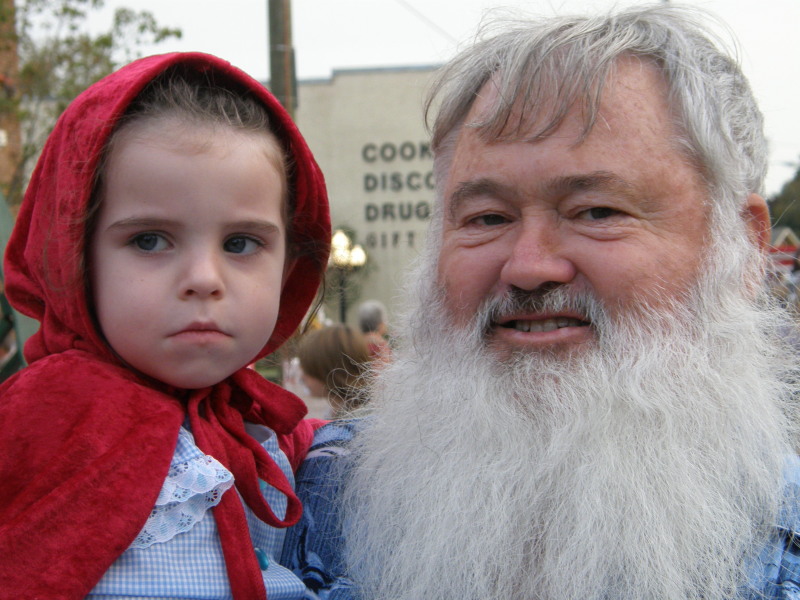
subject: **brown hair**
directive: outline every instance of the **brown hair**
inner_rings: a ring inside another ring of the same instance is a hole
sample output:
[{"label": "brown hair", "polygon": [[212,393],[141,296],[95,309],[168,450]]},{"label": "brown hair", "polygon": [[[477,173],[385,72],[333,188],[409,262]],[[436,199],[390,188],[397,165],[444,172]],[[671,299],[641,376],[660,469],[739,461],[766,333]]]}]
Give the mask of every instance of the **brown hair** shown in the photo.
[{"label": "brown hair", "polygon": [[284,205],[283,213],[287,229],[287,249],[292,256],[292,236],[291,227],[293,212],[287,174],[291,167],[286,153],[273,130],[268,109],[250,94],[229,89],[210,79],[211,73],[192,71],[181,65],[175,65],[151,81],[133,101],[119,120],[104,149],[95,174],[94,190],[87,211],[86,243],[91,240],[98,210],[102,201],[103,186],[108,159],[120,135],[135,125],[169,119],[188,126],[220,126],[255,135],[262,135],[276,151],[270,159],[277,161],[275,165],[282,177]]},{"label": "brown hair", "polygon": [[360,389],[363,385],[365,375],[369,367],[370,357],[367,341],[361,333],[346,325],[334,325],[308,333],[301,340],[298,355],[304,373],[319,380],[324,383],[337,413],[346,412],[356,408],[364,402]]}]

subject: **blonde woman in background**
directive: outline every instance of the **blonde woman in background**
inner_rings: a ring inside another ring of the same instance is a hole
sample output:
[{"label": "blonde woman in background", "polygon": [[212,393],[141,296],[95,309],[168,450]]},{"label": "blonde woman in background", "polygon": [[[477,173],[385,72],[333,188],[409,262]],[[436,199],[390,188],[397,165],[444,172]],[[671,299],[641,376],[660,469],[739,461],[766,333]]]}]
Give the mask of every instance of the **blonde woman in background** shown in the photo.
[{"label": "blonde woman in background", "polygon": [[332,411],[331,418],[338,418],[360,406],[364,402],[360,392],[371,358],[367,340],[360,332],[346,325],[334,325],[308,333],[301,339],[298,355],[303,373],[302,379],[314,397],[327,397],[331,405]]}]

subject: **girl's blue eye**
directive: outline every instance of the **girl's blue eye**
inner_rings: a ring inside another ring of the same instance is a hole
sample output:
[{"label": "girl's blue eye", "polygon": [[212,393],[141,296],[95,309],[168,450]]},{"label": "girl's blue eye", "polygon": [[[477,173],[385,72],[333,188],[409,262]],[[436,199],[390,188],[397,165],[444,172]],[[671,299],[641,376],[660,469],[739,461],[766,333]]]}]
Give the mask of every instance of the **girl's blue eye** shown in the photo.
[{"label": "girl's blue eye", "polygon": [[166,245],[166,240],[160,235],[153,233],[143,233],[134,237],[131,242],[137,249],[147,252],[153,252],[165,249]]},{"label": "girl's blue eye", "polygon": [[252,238],[244,236],[236,236],[226,240],[223,245],[223,249],[227,252],[235,254],[251,254],[260,248],[262,244]]}]

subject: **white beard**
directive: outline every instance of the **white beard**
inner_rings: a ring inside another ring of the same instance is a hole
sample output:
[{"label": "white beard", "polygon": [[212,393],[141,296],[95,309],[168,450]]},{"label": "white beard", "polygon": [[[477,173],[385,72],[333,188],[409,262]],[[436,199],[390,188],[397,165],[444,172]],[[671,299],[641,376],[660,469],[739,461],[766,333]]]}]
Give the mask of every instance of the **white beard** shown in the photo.
[{"label": "white beard", "polygon": [[766,539],[780,506],[783,460],[793,451],[795,412],[792,402],[795,356],[774,332],[787,316],[776,309],[758,308],[741,293],[742,267],[753,256],[744,245],[733,259],[728,238],[723,258],[685,301],[658,315],[643,303],[624,319],[609,320],[597,308],[591,319],[600,334],[592,348],[568,357],[528,353],[501,364],[485,347],[480,319],[462,331],[454,331],[435,289],[433,262],[422,268],[416,308],[397,329],[408,333],[374,384],[371,421],[355,447],[356,465],[346,488],[345,506],[349,570],[367,598],[384,600],[463,599],[712,599],[734,597],[746,580],[745,565]]}]

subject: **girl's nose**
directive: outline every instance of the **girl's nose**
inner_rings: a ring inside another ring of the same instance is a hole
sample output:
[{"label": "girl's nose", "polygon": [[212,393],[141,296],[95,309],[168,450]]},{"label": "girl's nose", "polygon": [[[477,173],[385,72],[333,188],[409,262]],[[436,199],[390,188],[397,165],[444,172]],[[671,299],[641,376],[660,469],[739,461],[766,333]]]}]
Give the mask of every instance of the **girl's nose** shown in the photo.
[{"label": "girl's nose", "polygon": [[180,295],[185,298],[194,298],[221,297],[224,292],[223,266],[220,258],[214,252],[195,252],[188,257],[182,282],[180,286]]}]

